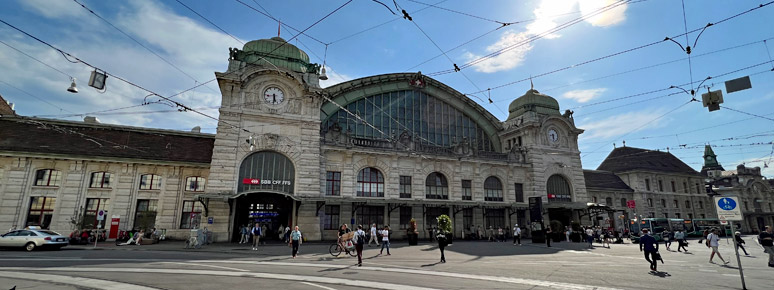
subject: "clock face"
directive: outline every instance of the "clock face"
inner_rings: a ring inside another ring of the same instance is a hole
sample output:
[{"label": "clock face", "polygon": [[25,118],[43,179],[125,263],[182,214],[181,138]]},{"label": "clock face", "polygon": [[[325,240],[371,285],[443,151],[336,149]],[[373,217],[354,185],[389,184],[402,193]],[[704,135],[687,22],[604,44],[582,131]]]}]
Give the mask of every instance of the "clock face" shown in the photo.
[{"label": "clock face", "polygon": [[712,159],[712,157],[711,156],[707,156],[706,159],[707,161],[711,161]]},{"label": "clock face", "polygon": [[558,134],[554,129],[550,129],[548,132],[548,137],[549,141],[556,143],[559,139],[559,135]]},{"label": "clock face", "polygon": [[266,89],[264,93],[264,100],[268,103],[274,105],[281,104],[284,100],[284,94],[282,90],[276,87],[269,87],[271,88]]}]

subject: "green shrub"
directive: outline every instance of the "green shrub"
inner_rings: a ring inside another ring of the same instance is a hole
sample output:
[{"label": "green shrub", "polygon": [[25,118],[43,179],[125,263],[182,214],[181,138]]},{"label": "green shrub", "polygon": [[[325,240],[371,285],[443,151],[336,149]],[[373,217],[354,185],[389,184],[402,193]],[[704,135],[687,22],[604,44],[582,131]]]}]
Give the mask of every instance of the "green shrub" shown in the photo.
[{"label": "green shrub", "polygon": [[453,231],[452,226],[452,222],[449,216],[447,215],[440,215],[437,219],[438,225],[438,229],[444,233],[452,233]]}]

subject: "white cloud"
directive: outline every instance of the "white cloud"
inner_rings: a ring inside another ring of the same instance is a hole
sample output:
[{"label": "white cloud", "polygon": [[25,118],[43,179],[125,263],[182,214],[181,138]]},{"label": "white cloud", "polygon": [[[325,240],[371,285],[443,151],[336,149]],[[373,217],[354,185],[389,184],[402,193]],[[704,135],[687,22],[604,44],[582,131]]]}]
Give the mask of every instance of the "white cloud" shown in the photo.
[{"label": "white cloud", "polygon": [[584,103],[596,98],[606,91],[606,88],[595,88],[597,89],[575,90],[566,92],[562,96],[563,98],[572,99],[580,103]]},{"label": "white cloud", "polygon": [[651,129],[663,127],[666,125],[667,121],[664,117],[654,121],[654,119],[663,114],[662,110],[654,110],[650,111],[631,112],[612,116],[605,119],[595,119],[591,122],[582,124],[577,127],[585,129],[585,133],[580,137],[587,140],[597,138],[608,139],[630,133]]},{"label": "white cloud", "polygon": [[[522,63],[526,55],[533,47],[530,43],[521,43],[530,37],[540,35],[547,39],[554,39],[562,36],[557,33],[543,34],[561,25],[557,20],[561,16],[572,12],[576,7],[580,7],[581,15],[588,16],[603,8],[617,2],[617,0],[542,0],[533,12],[535,20],[527,26],[525,31],[521,32],[508,31],[504,32],[498,41],[486,47],[486,52],[491,53],[510,46],[516,47],[496,55],[486,60],[473,65],[478,72],[491,73],[512,69]],[[628,4],[623,4],[584,20],[594,26],[603,27],[615,25],[623,22],[626,18]],[[463,56],[469,61],[483,57],[480,55],[466,52]],[[572,15],[573,19],[577,17]]]},{"label": "white cloud", "polygon": [[[474,65],[477,71],[487,73],[491,73],[510,69],[520,65],[523,61],[526,54],[532,49],[532,45],[528,43],[525,43],[498,54]],[[506,31],[497,42],[487,47],[486,52],[493,53],[505,48],[516,45],[525,41],[528,37],[527,33],[515,33],[511,31]],[[481,56],[470,53],[466,53],[465,56],[468,60],[468,61],[480,58]]]},{"label": "white cloud", "polygon": [[78,18],[82,18],[89,17],[88,12],[73,1],[62,1],[40,0],[19,0],[18,2],[30,11],[37,13],[47,18],[56,19],[61,19],[73,17]]},{"label": "white cloud", "polygon": [[351,80],[352,80],[352,77],[348,76],[349,75],[339,73],[329,66],[326,66],[326,75],[328,76],[328,80],[323,81],[322,79],[320,82],[320,87],[325,88],[344,82]]}]

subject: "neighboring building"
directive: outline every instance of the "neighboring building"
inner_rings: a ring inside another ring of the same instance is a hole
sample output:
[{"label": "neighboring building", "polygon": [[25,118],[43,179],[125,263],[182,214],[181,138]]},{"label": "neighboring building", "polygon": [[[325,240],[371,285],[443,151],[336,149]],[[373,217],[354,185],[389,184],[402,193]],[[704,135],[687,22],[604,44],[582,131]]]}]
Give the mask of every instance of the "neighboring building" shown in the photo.
[{"label": "neighboring building", "polygon": [[[636,207],[628,212],[628,217],[649,218],[677,218],[688,219],[717,218],[711,199],[704,190],[704,178],[696,171],[669,152],[665,152],[629,147],[620,147],[613,150],[600,165],[596,170],[612,172],[617,176],[630,188],[634,190],[633,197]],[[608,194],[604,198],[617,196]]]},{"label": "neighboring building", "polygon": [[14,108],[13,108],[11,103],[8,103],[0,94],[0,116],[7,115],[15,115],[15,113]]},{"label": "neighboring building", "polygon": [[706,145],[705,149],[704,160],[705,164],[702,168],[702,172],[708,179],[712,181],[713,190],[718,194],[724,196],[734,196],[738,197],[740,202],[739,206],[744,216],[744,221],[740,223],[743,232],[759,232],[767,225],[774,225],[774,185],[774,180],[769,180],[762,176],[760,167],[749,168],[742,165],[738,165],[736,170],[726,171],[720,165],[710,145]]},{"label": "neighboring building", "polygon": [[528,198],[542,197],[544,220],[558,220],[567,226],[571,220],[584,221],[588,197],[576,138],[584,131],[575,127],[571,112],[560,113],[558,101],[533,89],[510,103],[508,119],[503,123],[463,94],[422,74],[400,73],[366,77],[323,89],[319,87],[319,65],[310,63],[306,53],[278,37],[248,42],[242,49],[230,49],[228,71],[216,74],[222,94],[219,123],[216,135],[98,124],[92,117],[85,123],[20,117],[0,118],[0,228],[38,224],[65,232],[71,230],[71,218],[93,227],[95,214],[101,210],[120,217],[120,230],[153,226],[166,229],[168,237],[185,238],[188,228],[205,225],[214,232],[215,241],[237,240],[239,226],[259,222],[273,232],[286,225],[299,225],[309,240],[334,239],[340,224],[391,224],[395,238],[402,238],[411,218],[417,219],[421,237],[426,237],[438,214],[448,214],[453,218],[456,234],[473,226],[511,228],[514,223],[529,225]]},{"label": "neighboring building", "polygon": [[610,211],[602,213],[589,212],[589,218],[594,226],[612,227],[617,230],[624,229],[628,224],[628,220],[634,218],[634,213],[631,213],[628,207],[628,202],[633,200],[637,202],[635,198],[634,190],[627,185],[620,177],[609,171],[589,170],[584,170],[585,183],[589,197],[589,202],[602,206],[608,207]]}]

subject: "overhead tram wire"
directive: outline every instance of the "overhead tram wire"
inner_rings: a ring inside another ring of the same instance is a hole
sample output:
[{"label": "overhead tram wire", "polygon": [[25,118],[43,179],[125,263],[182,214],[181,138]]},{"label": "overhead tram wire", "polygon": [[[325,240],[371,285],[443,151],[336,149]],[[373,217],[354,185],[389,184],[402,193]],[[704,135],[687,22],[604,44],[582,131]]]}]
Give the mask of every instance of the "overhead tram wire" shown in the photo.
[{"label": "overhead tram wire", "polygon": [[74,77],[50,65],[28,54],[23,51],[18,49],[7,43],[1,40],[0,39],[0,43],[1,43],[14,50],[38,62],[39,63],[44,65],[72,79]]},{"label": "overhead tram wire", "polygon": [[[271,19],[276,22],[280,23],[283,27],[286,27],[298,32],[298,35],[286,41],[288,42],[293,39],[301,35],[305,36],[319,43],[324,45],[329,44],[322,41],[312,36],[305,33],[310,27],[302,31],[295,28],[285,23],[280,22],[280,20],[274,17],[269,14],[259,10],[248,4],[240,0],[234,0],[237,2],[254,11]],[[334,13],[343,7],[349,4],[353,0],[350,0],[331,13]],[[324,19],[331,15],[329,15],[323,18]],[[312,25],[313,27],[316,23]]]},{"label": "overhead tram wire", "polygon": [[174,0],[178,3],[186,8],[190,11],[206,21],[210,24],[229,36],[236,41],[244,45],[244,42],[238,39],[238,38],[224,30],[224,29],[214,23],[207,18],[196,11],[181,1],[179,0]]},{"label": "overhead tram wire", "polygon": [[771,118],[760,115],[747,112],[731,108],[727,106],[723,105],[719,106],[724,109],[727,109],[736,112],[752,116],[759,118],[766,119],[764,120],[774,121],[774,118]]},{"label": "overhead tram wire", "polygon": [[[578,23],[580,23],[590,18],[627,3],[629,0],[620,0],[618,1],[598,9],[591,13],[572,20],[540,33],[529,37],[512,45],[508,46],[466,63],[459,67],[459,69],[464,69],[470,67],[494,57],[498,56],[508,51],[527,44],[562,30]],[[429,76],[433,76],[446,74],[456,72],[456,69],[454,70],[449,69],[428,74]]]},{"label": "overhead tram wire", "polygon": [[464,12],[454,10],[434,5],[435,4],[430,4],[414,0],[409,0],[407,1],[419,4],[438,9],[458,14],[478,19],[490,22],[496,23],[501,25],[501,27],[507,26],[515,23],[517,22],[505,22],[491,19],[479,16]]},{"label": "overhead tram wire", "polygon": [[62,111],[73,113],[73,112],[56,105],[44,99],[24,90],[13,85],[7,82],[0,80],[0,83],[2,83],[21,92],[34,98],[49,105],[58,109]]},{"label": "overhead tram wire", "polygon": [[[401,19],[402,19],[402,16],[398,16],[392,19],[360,31],[343,37],[327,43],[329,45],[334,44],[353,37],[372,30],[385,25]],[[417,14],[421,12],[430,8],[429,6],[417,10],[411,13],[413,14]],[[434,5],[438,5],[442,3],[449,1],[447,0],[443,0],[434,4]]]},{"label": "overhead tram wire", "polygon": [[[85,5],[77,0],[72,0],[77,4],[86,10],[90,13],[109,25],[122,34],[150,52],[157,57],[178,71],[196,82],[200,82],[198,80],[177,66],[148,47],[140,42],[135,38],[116,26],[106,19],[101,16]],[[214,89],[207,87],[211,90],[215,91]]]},{"label": "overhead tram wire", "polygon": [[[662,43],[667,40],[661,40],[649,43],[610,54],[571,65],[567,66],[543,73],[530,76],[532,77],[525,78],[489,88],[493,90],[509,86],[526,81],[567,70],[613,57],[652,46]],[[713,27],[720,24],[757,10],[771,5],[774,1],[771,1],[725,18],[713,23]],[[707,26],[702,26],[701,28],[697,28],[688,32],[690,34],[703,30]],[[681,34],[671,37],[676,38],[683,36],[685,34]],[[484,92],[483,91],[473,92],[476,93]],[[443,72],[447,73],[448,70]]]}]

